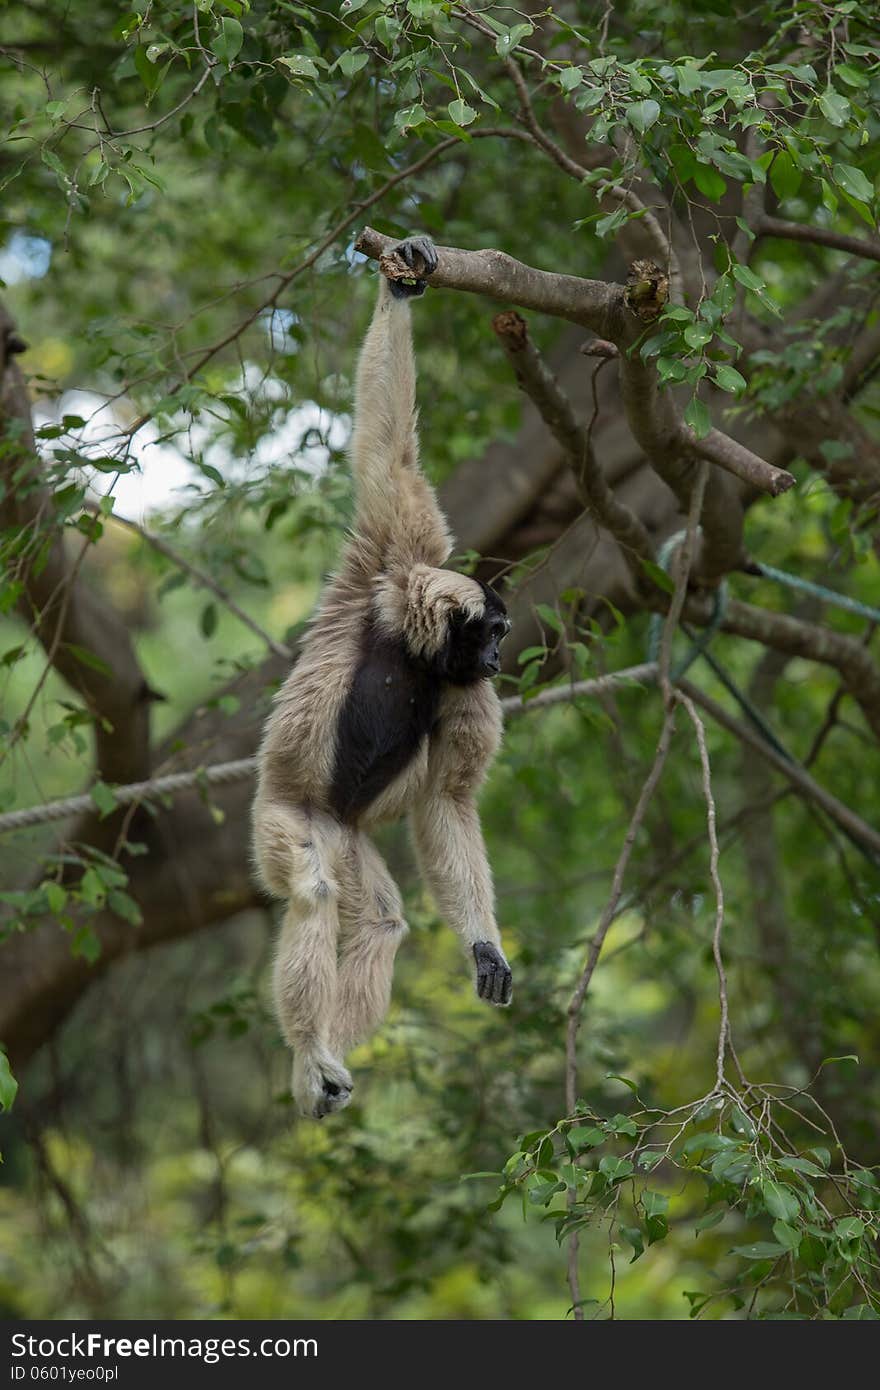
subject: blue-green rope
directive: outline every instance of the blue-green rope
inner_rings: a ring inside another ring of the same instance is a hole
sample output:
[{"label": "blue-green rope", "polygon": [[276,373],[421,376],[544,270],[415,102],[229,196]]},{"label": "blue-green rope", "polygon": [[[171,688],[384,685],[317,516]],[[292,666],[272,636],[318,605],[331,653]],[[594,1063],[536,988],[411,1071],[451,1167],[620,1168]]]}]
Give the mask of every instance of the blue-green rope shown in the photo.
[{"label": "blue-green rope", "polygon": [[880,625],[880,609],[872,606],[822,585],[761,562],[756,562],[751,567],[751,571],[797,591],[807,594]]}]

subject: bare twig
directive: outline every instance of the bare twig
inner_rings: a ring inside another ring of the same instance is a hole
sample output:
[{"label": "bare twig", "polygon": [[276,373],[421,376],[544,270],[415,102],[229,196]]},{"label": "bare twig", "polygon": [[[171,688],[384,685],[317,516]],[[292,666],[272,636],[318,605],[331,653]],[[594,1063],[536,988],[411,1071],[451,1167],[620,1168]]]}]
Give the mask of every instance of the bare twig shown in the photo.
[{"label": "bare twig", "polygon": [[[674,708],[670,706],[666,710],[653,764],[634,811],[615,869],[610,896],[591,942],[586,962],[568,1006],[565,1051],[565,1095],[568,1114],[574,1114],[577,1099],[577,1040],[583,1003],[609,929],[615,917],[623,886],[623,882],[637,835],[661,776],[668,754],[674,729]],[[579,1243],[576,1230],[569,1238],[568,1274],[575,1319],[583,1321],[577,1266]]]},{"label": "bare twig", "polygon": [[116,523],[140,536],[149,546],[164,556],[179,569],[190,575],[199,586],[206,588],[216,596],[227,609],[256,635],[275,654],[287,660],[294,660],[295,652],[285,644],[277,641],[269,634],[249,615],[242,609],[223,586],[210,575],[196,566],[159,536],[130,519],[114,514],[111,519]]},{"label": "bare twig", "polygon": [[710,873],[715,894],[716,907],[712,946],[718,981],[720,1009],[720,1017],[716,1064],[716,1086],[720,1090],[724,1084],[725,1055],[730,1034],[728,986],[721,950],[721,939],[724,922],[724,893],[719,871],[719,848],[716,824],[716,811],[711,782],[711,769],[704,725],[691,699],[680,691],[678,697],[691,719],[696,735],[701,763],[703,792],[706,805],[707,829],[710,851]]},{"label": "bare twig", "polygon": [[856,237],[813,224],[807,225],[764,215],[757,220],[754,229],[758,237],[764,236],[819,245],[842,251],[857,257],[880,261],[880,240]]},{"label": "bare twig", "polygon": [[678,626],[687,596],[687,589],[695,552],[699,519],[701,515],[708,476],[708,465],[704,463],[698,469],[690,499],[686,529],[680,546],[674,558],[674,592],[664,621],[659,650],[659,678],[666,708],[670,709],[673,702],[670,673],[672,643]]}]

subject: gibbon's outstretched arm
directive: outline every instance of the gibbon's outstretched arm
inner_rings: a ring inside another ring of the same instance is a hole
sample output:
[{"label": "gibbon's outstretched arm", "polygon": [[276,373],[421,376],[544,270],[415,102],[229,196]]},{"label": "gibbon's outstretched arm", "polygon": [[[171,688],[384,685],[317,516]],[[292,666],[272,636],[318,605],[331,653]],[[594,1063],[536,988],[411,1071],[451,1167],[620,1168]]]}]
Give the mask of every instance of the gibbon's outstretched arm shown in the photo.
[{"label": "gibbon's outstretched arm", "polygon": [[424,274],[430,274],[437,264],[436,254],[428,238],[411,238],[396,248],[397,255],[413,268],[413,281],[390,281],[381,275],[377,305],[359,357],[355,386],[354,421],[351,448],[356,500],[355,533],[371,556],[371,567],[379,569],[409,568],[417,563],[439,566],[448,558],[453,543],[431,487],[419,469],[419,448],[415,392],[416,380],[409,299],[425,290]]},{"label": "gibbon's outstretched arm", "polygon": [[507,1005],[513,992],[511,971],[501,949],[501,939],[495,919],[493,886],[477,808],[472,796],[440,792],[416,805],[412,817],[413,834],[422,872],[430,887],[442,916],[454,928],[473,955],[476,967],[476,985],[479,996],[492,1003]]}]

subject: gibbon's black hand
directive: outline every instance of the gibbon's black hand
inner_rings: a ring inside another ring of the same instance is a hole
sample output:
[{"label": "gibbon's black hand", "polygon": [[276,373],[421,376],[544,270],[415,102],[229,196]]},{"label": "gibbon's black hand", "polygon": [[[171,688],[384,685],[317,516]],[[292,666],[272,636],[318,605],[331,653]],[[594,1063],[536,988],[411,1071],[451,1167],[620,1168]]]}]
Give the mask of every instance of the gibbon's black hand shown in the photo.
[{"label": "gibbon's black hand", "polygon": [[426,288],[426,280],[422,277],[431,275],[439,262],[431,240],[425,236],[417,236],[405,240],[392,248],[388,254],[398,256],[414,273],[414,278],[396,279],[389,278],[389,286],[393,295],[398,298],[415,297],[423,294]]},{"label": "gibbon's black hand", "polygon": [[502,1006],[509,1005],[512,995],[512,976],[510,968],[500,951],[491,942],[478,942],[473,945],[473,950],[477,972],[476,984],[478,996],[488,1002]]}]

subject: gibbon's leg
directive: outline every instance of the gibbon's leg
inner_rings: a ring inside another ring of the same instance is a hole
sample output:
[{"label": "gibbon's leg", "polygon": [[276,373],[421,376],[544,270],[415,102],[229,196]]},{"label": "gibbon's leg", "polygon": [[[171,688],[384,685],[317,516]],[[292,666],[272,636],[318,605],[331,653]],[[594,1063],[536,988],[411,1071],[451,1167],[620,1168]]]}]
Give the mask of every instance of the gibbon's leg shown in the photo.
[{"label": "gibbon's leg", "polygon": [[383,1019],[389,1006],[393,968],[397,949],[408,932],[399,891],[384,862],[371,841],[361,832],[354,832],[350,840],[341,874],[342,884],[340,907],[341,946],[338,965],[336,1012],[330,1039],[341,1057],[353,1046],[371,1036]]},{"label": "gibbon's leg", "polygon": [[476,988],[480,997],[496,1005],[508,1005],[512,996],[512,978],[510,968],[502,952],[500,935],[495,921],[493,885],[476,805],[470,797],[437,792],[417,806],[412,817],[414,836],[421,868],[443,916],[458,933],[474,959],[476,967]]},{"label": "gibbon's leg", "polygon": [[[441,565],[451,552],[451,540],[432,488],[420,471],[415,390],[416,382],[409,297],[425,284],[421,278],[407,291],[381,277],[376,308],[362,347],[357,367],[351,454],[356,496],[355,533],[376,549],[376,562],[383,567],[398,564],[407,567],[416,562]],[[394,249],[415,272],[432,272],[438,260],[428,238],[411,238]]]},{"label": "gibbon's leg", "polygon": [[271,837],[273,857],[278,858],[284,838],[289,899],[279,935],[273,977],[276,1013],[285,1038],[294,1051],[291,1091],[301,1114],[319,1118],[349,1104],[352,1078],[330,1045],[329,1034],[336,1007],[339,891],[338,862],[342,839],[341,829],[329,816],[312,811],[274,807],[262,813],[263,836]]}]

